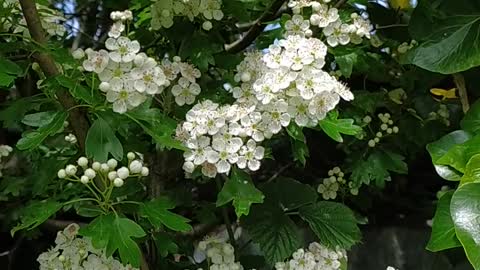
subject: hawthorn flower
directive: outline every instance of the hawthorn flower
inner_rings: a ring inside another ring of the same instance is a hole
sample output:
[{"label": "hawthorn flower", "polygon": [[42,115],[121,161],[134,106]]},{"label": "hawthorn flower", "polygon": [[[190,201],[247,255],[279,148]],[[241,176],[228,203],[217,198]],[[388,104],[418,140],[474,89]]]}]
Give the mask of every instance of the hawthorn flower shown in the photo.
[{"label": "hawthorn flower", "polygon": [[125,26],[122,21],[118,21],[113,24],[108,33],[108,36],[112,38],[119,38],[121,35],[125,30]]},{"label": "hawthorn flower", "polygon": [[318,94],[311,100],[308,106],[308,110],[311,115],[318,120],[321,120],[325,118],[326,114],[326,113],[335,108],[339,101],[339,97],[337,94],[328,92],[325,91]]},{"label": "hawthorn flower", "polygon": [[283,100],[279,100],[265,107],[265,111],[262,115],[262,122],[266,125],[266,129],[273,134],[277,134],[281,130],[282,126],[285,127],[289,125],[291,116],[287,113],[288,107],[288,103]]},{"label": "hawthorn flower", "polygon": [[347,24],[342,23],[340,20],[338,20],[330,24],[322,30],[326,37],[327,35],[327,42],[330,46],[335,47],[339,45],[345,45],[349,43],[350,41],[350,26]]},{"label": "hawthorn flower", "polygon": [[128,110],[138,106],[146,100],[145,96],[135,91],[132,81],[127,81],[122,88],[118,89],[111,89],[107,92],[106,97],[109,102],[113,103],[113,111],[119,113],[124,113]]},{"label": "hawthorn flower", "polygon": [[109,55],[111,60],[115,62],[128,62],[133,61],[136,55],[140,50],[140,45],[138,41],[133,41],[126,37],[119,37],[118,39],[108,38],[105,43],[106,48],[110,51]]},{"label": "hawthorn flower", "polygon": [[306,31],[308,30],[310,26],[310,22],[308,20],[304,20],[303,16],[298,14],[294,15],[293,15],[292,19],[285,22],[286,35],[297,35],[304,36]]},{"label": "hawthorn flower", "polygon": [[192,83],[195,83],[196,79],[200,78],[201,76],[201,72],[192,65],[187,63],[180,62],[178,65],[181,75],[185,78]]},{"label": "hawthorn flower", "polygon": [[187,78],[183,77],[179,79],[178,84],[177,84],[172,87],[172,93],[175,97],[175,102],[180,106],[193,104],[195,100],[195,96],[197,96],[201,91],[200,86],[196,83],[191,83]]},{"label": "hawthorn flower", "polygon": [[147,58],[140,66],[133,69],[131,73],[131,79],[135,80],[134,85],[135,89],[141,93],[145,92],[152,95],[156,94],[161,91],[163,86],[166,82],[166,78],[162,70],[158,65],[156,61],[152,58]]},{"label": "hawthorn flower", "polygon": [[212,145],[213,149],[208,152],[207,157],[208,162],[216,165],[217,171],[219,173],[227,173],[230,171],[231,165],[238,161],[238,154],[236,153],[241,146],[232,147],[234,143],[238,143],[238,141],[233,142],[228,142],[220,138],[212,140]]},{"label": "hawthorn flower", "polygon": [[251,139],[247,141],[246,145],[242,146],[242,147],[239,152],[240,155],[237,162],[237,166],[241,169],[248,167],[251,171],[255,171],[259,169],[260,167],[260,160],[262,160],[264,156],[265,149],[261,146],[257,146],[255,140]]},{"label": "hawthorn flower", "polygon": [[132,63],[131,62],[125,63],[109,61],[108,65],[105,68],[102,72],[98,74],[99,78],[102,82],[106,82],[114,84],[119,84],[123,85],[123,82],[126,81],[130,79],[130,73],[129,73],[132,67]]},{"label": "hawthorn flower", "polygon": [[255,111],[241,118],[240,122],[243,127],[245,135],[249,136],[257,142],[259,142],[263,141],[265,137],[264,134],[263,130],[264,126],[262,120],[262,114],[259,112]]},{"label": "hawthorn flower", "polygon": [[189,161],[193,163],[195,165],[200,165],[204,163],[206,161],[207,157],[207,153],[213,149],[210,146],[210,138],[205,136],[201,136],[201,137],[195,139],[191,139],[186,143],[188,147],[191,150],[189,150],[184,153],[184,157],[187,162]]},{"label": "hawthorn flower", "polygon": [[91,72],[100,73],[107,67],[109,60],[109,55],[107,51],[106,50],[94,51],[90,49],[85,50],[85,52],[87,56],[87,58],[83,63],[83,68],[87,71]]},{"label": "hawthorn flower", "polygon": [[314,10],[310,18],[310,23],[321,28],[327,27],[329,24],[334,22],[338,20],[339,18],[338,10],[335,8],[329,8],[328,5],[318,3],[320,4],[312,6]]},{"label": "hawthorn flower", "polygon": [[292,97],[288,102],[288,109],[287,111],[289,115],[293,118],[296,124],[301,127],[308,126],[312,121],[309,116],[308,109],[308,103],[305,102],[302,98],[298,97]]}]

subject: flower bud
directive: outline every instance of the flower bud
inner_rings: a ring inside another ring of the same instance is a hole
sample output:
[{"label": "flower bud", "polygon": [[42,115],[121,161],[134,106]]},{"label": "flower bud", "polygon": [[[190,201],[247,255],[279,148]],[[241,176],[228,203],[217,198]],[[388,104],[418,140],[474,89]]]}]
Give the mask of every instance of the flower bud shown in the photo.
[{"label": "flower bud", "polygon": [[121,168],[117,170],[117,174],[119,178],[124,179],[128,178],[130,173],[129,169],[125,167],[121,167]]},{"label": "flower bud", "polygon": [[147,167],[143,167],[141,173],[142,177],[143,175],[144,177],[149,175],[149,169]]},{"label": "flower bud", "polygon": [[130,161],[131,160],[135,159],[135,154],[133,152],[129,152],[127,153],[127,157]]},{"label": "flower bud", "polygon": [[96,173],[93,169],[89,168],[85,170],[84,175],[88,177],[90,179],[91,179],[95,178],[96,174]]},{"label": "flower bud", "polygon": [[65,168],[66,173],[68,176],[72,176],[76,174],[77,173],[77,169],[76,166],[72,165],[67,165],[66,170]]},{"label": "flower bud", "polygon": [[119,187],[123,186],[124,182],[121,178],[118,178],[114,179],[114,185],[115,187]]},{"label": "flower bud", "polygon": [[99,89],[103,92],[108,92],[106,91],[110,90],[111,87],[109,83],[107,82],[101,82],[99,86]]},{"label": "flower bud", "polygon": [[72,52],[72,54],[73,58],[78,60],[83,58],[85,57],[85,53],[83,49],[80,48]]},{"label": "flower bud", "polygon": [[93,162],[92,167],[93,170],[98,171],[101,169],[101,164],[98,162]]},{"label": "flower bud", "polygon": [[118,164],[117,160],[113,159],[111,159],[107,161],[107,164],[111,170],[115,169],[116,168]]},{"label": "flower bud", "polygon": [[392,129],[393,133],[398,133],[399,132],[399,128],[396,126],[395,125]]},{"label": "flower bud", "polygon": [[375,137],[374,140],[375,143],[379,143],[380,140],[379,137]]},{"label": "flower bud", "polygon": [[90,178],[88,176],[84,175],[80,178],[80,182],[84,184],[88,184],[90,180]]},{"label": "flower bud", "polygon": [[137,160],[133,160],[130,164],[129,166],[130,172],[134,174],[138,174],[141,173],[143,166],[141,162]]},{"label": "flower bud", "polygon": [[310,22],[312,26],[313,25],[315,26],[320,24],[321,18],[318,14],[312,14],[310,18]]},{"label": "flower bud", "polygon": [[374,140],[369,140],[368,145],[370,147],[375,147],[375,143],[376,144]]},{"label": "flower bud", "polygon": [[110,166],[109,168],[108,164],[104,163],[102,163],[100,167],[100,170],[103,172],[109,172],[110,170]]},{"label": "flower bud", "polygon": [[85,157],[81,157],[77,160],[77,164],[82,167],[86,167],[88,164],[88,159]]},{"label": "flower bud", "polygon": [[206,21],[202,24],[202,28],[207,31],[211,30],[213,27],[212,23],[210,21]]},{"label": "flower bud", "polygon": [[114,179],[118,178],[117,172],[116,171],[112,171],[108,173],[108,179],[112,181],[114,181]]},{"label": "flower bud", "polygon": [[63,179],[66,177],[66,173],[65,169],[60,169],[57,174],[58,178]]}]

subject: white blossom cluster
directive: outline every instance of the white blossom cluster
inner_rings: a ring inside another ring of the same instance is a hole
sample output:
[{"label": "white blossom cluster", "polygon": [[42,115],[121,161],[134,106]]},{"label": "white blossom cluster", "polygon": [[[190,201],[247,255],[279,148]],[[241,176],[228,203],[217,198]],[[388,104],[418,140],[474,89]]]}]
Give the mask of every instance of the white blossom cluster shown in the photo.
[{"label": "white blossom cluster", "polygon": [[86,58],[83,62],[83,68],[87,71],[97,73],[101,82],[99,86],[101,91],[105,92],[107,101],[113,104],[113,112],[123,113],[140,105],[145,102],[148,96],[153,96],[160,93],[175,81],[176,84],[172,86],[172,92],[178,105],[192,104],[201,90],[195,80],[201,76],[200,71],[189,64],[181,62],[179,57],[175,57],[173,63],[166,59],[159,63],[153,58],[140,51],[140,43],[122,35],[125,30],[124,22],[133,19],[129,10],[121,12],[112,12],[111,17],[116,20],[108,33],[109,37],[105,42],[106,50],[95,51],[89,48],[84,51],[80,49],[72,53],[76,59]]},{"label": "white blossom cluster", "polygon": [[[10,15],[0,18],[0,31],[3,27],[3,30],[7,31],[11,30],[15,33],[20,33],[25,36],[30,36],[26,21],[24,17],[18,0],[7,0],[3,1],[3,8],[11,8]],[[40,17],[42,26],[49,36],[55,36],[62,37],[65,35],[66,29],[63,24],[66,20],[64,16],[59,11],[51,9],[46,6],[40,4],[36,4]],[[20,21],[15,21],[18,19]]]},{"label": "white blossom cluster", "polygon": [[[105,163],[93,162],[89,165],[89,160],[85,157],[80,157],[77,161],[77,165],[71,164],[67,165],[64,169],[60,169],[57,174],[58,178],[68,180],[74,182],[79,182],[85,185],[89,185],[90,184],[95,185],[94,179],[98,177],[100,181],[112,183],[114,187],[119,187],[123,186],[126,179],[130,177],[144,177],[149,175],[149,169],[143,165],[142,158],[136,159],[136,155],[132,152],[127,153],[128,165],[117,168],[119,164],[118,160],[112,159],[109,160]],[[81,170],[83,173],[79,174]]]},{"label": "white blossom cluster", "polygon": [[[381,140],[384,136],[387,136],[392,134],[396,134],[400,131],[399,130],[398,126],[395,126],[390,114],[388,113],[384,113],[386,114],[379,113],[378,117],[380,121],[380,130],[375,134],[375,138],[369,140],[368,142],[368,146],[371,147],[375,147]],[[363,119],[363,123],[367,124],[371,123],[372,119],[370,116],[365,116]]]},{"label": "white blossom cluster", "polygon": [[[373,28],[369,20],[356,13],[352,13],[350,17],[351,21],[347,23],[341,20],[337,9],[328,5],[330,0],[315,1],[305,0],[290,0],[289,5],[292,9],[294,14],[291,20],[287,21],[285,25],[287,35],[292,34],[299,35],[311,36],[312,32],[309,26],[314,26],[322,28],[328,44],[333,47],[340,45],[347,45],[348,43],[359,44],[362,42],[362,38],[370,39]],[[309,20],[305,20],[301,14],[302,13],[302,9],[310,6],[312,11]]]},{"label": "white blossom cluster", "polygon": [[5,157],[9,156],[13,149],[11,146],[7,145],[0,145],[0,177],[4,176],[3,175],[2,173],[3,165],[2,158]]},{"label": "white blossom cluster", "polygon": [[211,238],[202,241],[199,243],[198,248],[200,251],[204,251],[210,263],[209,266],[209,270],[222,270],[226,269],[231,270],[244,270],[243,266],[238,262],[235,262],[235,252],[234,248],[231,244],[224,242],[220,241],[216,241]]},{"label": "white blossom cluster", "polygon": [[286,262],[279,262],[275,264],[275,270],[337,270],[341,269],[342,262],[346,262],[347,258],[346,251],[342,249],[338,248],[334,250],[328,248],[316,242],[314,242],[309,245],[308,250],[300,249],[293,253],[292,257],[293,258]]},{"label": "white blossom cluster", "polygon": [[347,187],[352,195],[358,195],[359,189],[355,186],[353,182],[349,181],[347,186],[347,179],[344,179],[345,175],[341,169],[337,166],[328,171],[328,177],[323,179],[322,183],[317,186],[317,192],[321,194],[324,200],[336,199],[337,195],[341,188],[349,186]]},{"label": "white blossom cluster", "polygon": [[174,22],[174,17],[181,16],[186,17],[191,21],[202,15],[205,20],[202,26],[204,30],[210,30],[213,26],[211,20],[221,21],[224,16],[224,14],[221,9],[222,5],[222,0],[185,0],[181,1],[173,0],[158,0],[152,7],[152,26],[154,29],[165,28],[170,28]]},{"label": "white blossom cluster", "polygon": [[104,269],[127,270],[133,270],[137,269],[129,265],[125,266],[117,260],[112,257],[107,257],[104,250],[98,250],[93,247],[89,238],[83,238],[77,237],[79,226],[76,224],[71,224],[62,231],[58,232],[55,241],[56,246],[40,255],[37,259],[40,265],[40,270],[97,270]]}]

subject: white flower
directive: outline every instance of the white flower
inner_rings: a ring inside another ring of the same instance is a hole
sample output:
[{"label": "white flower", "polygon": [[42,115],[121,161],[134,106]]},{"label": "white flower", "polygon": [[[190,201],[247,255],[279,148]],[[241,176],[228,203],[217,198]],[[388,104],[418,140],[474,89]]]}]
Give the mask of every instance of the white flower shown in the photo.
[{"label": "white flower", "polygon": [[323,33],[327,36],[327,42],[330,46],[335,47],[340,44],[341,45],[345,45],[349,43],[350,41],[350,33],[351,27],[348,25],[343,23],[339,20],[329,24],[328,26],[323,29]]},{"label": "white flower", "polygon": [[140,67],[133,69],[131,73],[131,77],[135,80],[134,85],[135,89],[140,92],[145,92],[149,94],[156,94],[163,90],[162,86],[166,84],[166,79],[165,75],[160,67],[158,66],[156,61],[152,58],[147,58]]},{"label": "white flower", "polygon": [[201,76],[201,72],[192,65],[187,63],[180,62],[178,65],[181,75],[185,78],[192,83],[195,83],[196,79],[200,78]]},{"label": "white flower", "polygon": [[120,113],[125,113],[129,109],[136,107],[143,103],[146,99],[146,97],[136,91],[133,87],[133,81],[129,81],[120,89],[110,89],[107,93],[106,97],[109,102],[113,103],[113,111]]},{"label": "white flower", "polygon": [[279,100],[275,102],[266,106],[265,111],[262,115],[262,120],[266,127],[271,133],[276,134],[281,130],[282,126],[285,127],[289,125],[290,121],[290,116],[287,112],[288,108],[288,104],[283,100]]},{"label": "white flower", "polygon": [[243,169],[247,167],[252,171],[257,171],[260,167],[260,160],[262,160],[264,156],[265,149],[261,146],[257,146],[254,140],[251,139],[247,141],[246,145],[241,148],[239,153],[240,155],[238,159],[237,164],[240,169]]},{"label": "white flower", "polygon": [[244,129],[245,135],[246,135],[253,138],[256,142],[260,142],[264,140],[265,137],[263,132],[264,130],[264,126],[262,120],[262,116],[260,112],[253,112],[241,118],[240,122]]},{"label": "white flower", "polygon": [[304,20],[304,19],[302,15],[295,14],[297,15],[293,15],[292,19],[285,22],[286,35],[298,35],[303,36],[305,35],[305,31],[309,29],[310,23],[308,20]]},{"label": "white flower", "polygon": [[321,120],[325,118],[327,112],[328,112],[333,109],[337,105],[339,101],[339,97],[336,93],[332,93],[328,92],[325,91],[318,94],[311,100],[308,106],[308,110],[311,115],[318,120]]},{"label": "white flower", "polygon": [[335,8],[329,8],[328,5],[320,4],[321,5],[317,5],[315,12],[311,15],[310,19],[310,23],[321,28],[323,28],[327,26],[331,23],[337,21],[339,18],[338,10]]},{"label": "white flower", "polygon": [[175,97],[175,102],[180,106],[182,106],[186,104],[190,105],[191,103],[192,105],[195,100],[195,96],[197,96],[201,91],[200,86],[196,83],[191,83],[187,78],[183,77],[179,79],[178,84],[174,85],[172,88],[172,93]]},{"label": "white flower", "polygon": [[289,107],[287,111],[290,116],[294,119],[296,124],[301,127],[308,126],[312,121],[313,123],[312,127],[316,122],[311,119],[310,119],[308,111],[308,103],[305,102],[302,98],[298,97],[292,97],[288,102]]},{"label": "white flower", "polygon": [[107,82],[114,87],[122,88],[124,82],[128,80],[130,80],[130,73],[129,73],[132,67],[132,63],[131,62],[127,63],[119,63],[111,61],[110,61],[106,67],[102,72],[98,74],[99,78],[102,82]]},{"label": "white flower", "polygon": [[212,163],[205,162],[202,166],[201,170],[204,175],[208,177],[212,178],[216,177],[217,173],[217,166],[214,164],[210,164]]},{"label": "white flower", "polygon": [[237,148],[231,147],[230,143],[219,138],[218,139],[214,139],[212,143],[213,149],[207,153],[207,159],[208,163],[216,164],[217,172],[220,173],[227,173],[230,171],[231,165],[238,161],[238,155],[236,152],[241,146]]},{"label": "white flower", "polygon": [[106,50],[94,51],[88,48],[85,52],[87,56],[87,58],[83,63],[83,68],[87,71],[91,72],[100,73],[105,69],[108,64],[109,60],[109,55],[107,51]]},{"label": "white flower", "polygon": [[323,180],[323,184],[319,184],[317,191],[322,194],[323,199],[327,200],[336,198],[339,187],[338,183],[336,182],[335,178],[327,178]]},{"label": "white flower", "polygon": [[85,57],[85,53],[83,49],[79,48],[72,52],[72,54],[73,58],[78,60],[79,59],[83,59]]},{"label": "white flower", "polygon": [[210,146],[210,138],[205,136],[202,136],[194,140],[193,138],[189,140],[186,144],[187,146],[190,150],[185,152],[184,155],[185,160],[191,162],[195,165],[200,165],[204,163],[206,161],[207,157],[207,153],[213,149]]},{"label": "white flower", "polygon": [[128,62],[133,61],[136,55],[140,50],[140,45],[138,41],[132,41],[126,37],[119,37],[118,39],[108,38],[105,43],[106,48],[110,51],[109,55],[111,60],[117,62]]},{"label": "white flower", "polygon": [[108,31],[108,36],[112,38],[116,38],[120,37],[124,30],[125,30],[125,26],[122,21],[118,21],[114,23],[110,29],[109,33]]}]

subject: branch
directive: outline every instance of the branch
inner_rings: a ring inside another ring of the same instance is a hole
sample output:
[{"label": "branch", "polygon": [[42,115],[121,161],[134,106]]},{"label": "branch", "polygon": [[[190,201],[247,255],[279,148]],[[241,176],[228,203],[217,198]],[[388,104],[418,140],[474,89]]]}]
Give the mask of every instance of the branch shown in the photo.
[{"label": "branch", "polygon": [[[76,103],[72,96],[69,95],[65,89],[61,89],[56,93],[59,101],[64,108],[69,111],[69,121],[71,125],[79,143],[81,151],[84,151],[86,134],[89,128],[89,124],[87,118],[79,108],[69,110],[76,105]],[[34,0],[19,0],[20,4],[31,36],[33,40],[40,44],[46,44],[47,40]],[[36,52],[38,53],[32,54],[47,77],[54,77],[60,75],[54,60],[49,54],[41,52]]]},{"label": "branch", "polygon": [[344,4],[347,0],[339,0],[334,6],[334,8],[338,8]]},{"label": "branch", "polygon": [[250,28],[243,37],[230,44],[225,44],[224,47],[226,52],[233,53],[237,53],[243,50],[249,46],[263,31],[267,25],[265,23],[275,19],[275,16],[280,9],[282,7],[286,0],[275,0],[271,6],[258,18]]},{"label": "branch", "polygon": [[453,74],[454,81],[456,86],[459,91],[459,96],[462,106],[463,112],[466,113],[469,109],[470,108],[467,91],[465,83],[465,80],[463,75],[459,73],[454,73],[456,74]]}]

